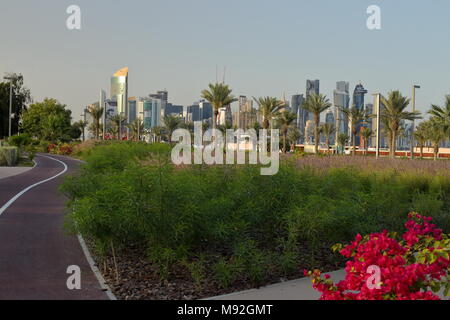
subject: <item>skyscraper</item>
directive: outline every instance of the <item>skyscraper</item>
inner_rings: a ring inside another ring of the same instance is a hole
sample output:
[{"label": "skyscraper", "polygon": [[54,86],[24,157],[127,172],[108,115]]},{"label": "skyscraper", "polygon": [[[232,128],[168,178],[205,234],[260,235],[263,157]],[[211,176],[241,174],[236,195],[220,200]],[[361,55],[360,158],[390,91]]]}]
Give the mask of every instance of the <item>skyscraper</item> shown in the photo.
[{"label": "skyscraper", "polygon": [[[353,106],[358,109],[361,110],[365,110],[365,96],[368,92],[363,86],[360,82],[355,88],[353,95]],[[361,143],[361,139],[360,134],[359,134],[361,130],[362,124],[358,124],[356,128],[357,132],[355,139],[355,142],[358,147]]]},{"label": "skyscraper", "polygon": [[319,94],[320,92],[320,81],[318,80],[307,80],[306,85],[306,100],[310,95],[315,94]]},{"label": "skyscraper", "polygon": [[305,99],[303,94],[296,94],[298,95],[293,95],[291,98],[291,111],[297,115],[296,124],[298,129],[303,133],[305,132],[306,122],[308,119],[308,111],[306,111],[303,107],[305,100]]},{"label": "skyscraper", "polygon": [[335,121],[336,119],[336,137],[341,133],[348,134],[348,121],[345,116],[341,110],[341,108],[348,109],[350,104],[349,87],[349,83],[344,81],[340,81],[336,83],[336,88],[333,93],[334,95]]},{"label": "skyscraper", "polygon": [[356,84],[353,95],[353,105],[357,108],[361,110],[363,110],[365,106],[364,99],[365,101],[365,94],[369,93],[368,92],[363,86],[361,83],[357,85]]},{"label": "skyscraper", "polygon": [[113,75],[111,79],[110,98],[117,102],[117,110],[118,114],[121,114],[129,118],[128,109],[128,66],[119,70]]}]

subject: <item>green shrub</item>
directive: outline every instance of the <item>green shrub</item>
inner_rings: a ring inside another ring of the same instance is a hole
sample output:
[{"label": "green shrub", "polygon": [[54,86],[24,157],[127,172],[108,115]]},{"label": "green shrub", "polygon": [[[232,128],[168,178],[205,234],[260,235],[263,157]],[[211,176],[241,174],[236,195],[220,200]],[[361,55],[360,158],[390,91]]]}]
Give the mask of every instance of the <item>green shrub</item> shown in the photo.
[{"label": "green shrub", "polygon": [[[413,209],[433,217],[448,232],[450,225],[450,184],[448,176],[423,172],[413,175],[403,172],[388,170],[365,171],[354,167],[346,167],[321,171],[306,167],[298,168],[293,161],[284,161],[277,176],[260,176],[258,166],[188,166],[175,168],[170,161],[170,149],[168,145],[116,142],[98,145],[81,155],[87,162],[75,176],[66,178],[61,190],[69,197],[67,223],[74,232],[79,232],[93,240],[103,253],[109,251],[112,243],[118,249],[137,244],[146,249],[149,259],[158,266],[161,279],[169,278],[174,267],[187,267],[196,283],[200,283],[203,275],[211,272],[221,287],[228,287],[238,280],[248,281],[258,286],[276,269],[287,275],[298,270],[299,259],[313,265],[321,250],[338,242],[347,242],[357,234],[367,234],[385,229],[399,232],[403,230],[404,216]],[[195,263],[200,255],[204,255],[210,264]],[[309,257],[300,257],[306,247]],[[203,265],[197,272],[195,267]]]},{"label": "green shrub", "polygon": [[17,147],[0,147],[0,166],[14,166],[18,163],[19,155],[19,151]]}]

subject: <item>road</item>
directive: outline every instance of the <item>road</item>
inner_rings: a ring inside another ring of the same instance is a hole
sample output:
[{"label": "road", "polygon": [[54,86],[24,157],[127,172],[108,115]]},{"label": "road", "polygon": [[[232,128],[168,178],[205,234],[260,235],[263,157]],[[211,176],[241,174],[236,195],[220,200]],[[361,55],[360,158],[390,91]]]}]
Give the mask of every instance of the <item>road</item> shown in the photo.
[{"label": "road", "polygon": [[[100,284],[88,261],[77,236],[68,234],[63,227],[65,207],[65,198],[56,191],[64,176],[77,168],[78,163],[74,160],[65,157],[38,155],[35,160],[37,164],[33,169],[24,173],[11,177],[0,179],[0,300],[105,300],[110,298]],[[78,266],[81,271],[81,289],[70,290],[67,285],[67,280],[73,274],[67,274],[68,266]]]}]

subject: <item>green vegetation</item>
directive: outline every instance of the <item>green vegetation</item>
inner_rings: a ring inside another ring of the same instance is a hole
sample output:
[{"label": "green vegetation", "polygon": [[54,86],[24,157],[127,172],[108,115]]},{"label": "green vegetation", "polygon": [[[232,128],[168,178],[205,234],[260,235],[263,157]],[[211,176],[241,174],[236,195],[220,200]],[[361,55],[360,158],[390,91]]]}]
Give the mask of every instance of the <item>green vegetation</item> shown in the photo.
[{"label": "green vegetation", "polygon": [[[446,170],[430,173],[426,171],[390,170],[388,158],[384,168],[363,169],[356,167],[322,168],[306,165],[300,166],[295,156],[282,163],[279,173],[274,176],[260,176],[258,166],[194,166],[174,167],[170,162],[168,145],[121,142],[103,144],[83,151],[80,155],[88,162],[77,175],[67,178],[61,188],[69,198],[67,224],[72,231],[81,233],[93,242],[101,255],[111,252],[119,255],[130,246],[139,246],[146,252],[149,260],[158,266],[160,279],[168,279],[180,268],[190,271],[194,281],[199,284],[205,275],[213,277],[219,286],[226,287],[243,280],[258,286],[270,277],[297,274],[299,269],[319,267],[325,256],[336,263],[335,268],[340,267],[341,260],[334,260],[327,249],[336,243],[350,241],[357,233],[366,234],[383,230],[402,231],[404,218],[407,213],[416,210],[434,218],[438,225],[448,231],[450,226],[450,181]],[[327,157],[323,161],[331,161],[332,157]]]},{"label": "green vegetation", "polygon": [[18,163],[19,159],[19,149],[16,147],[11,147],[3,146],[1,147],[0,148],[0,166],[14,166]]},{"label": "green vegetation", "polygon": [[49,141],[53,143],[62,142],[67,142],[80,137],[81,131],[78,124],[72,125],[71,122],[71,110],[66,109],[66,105],[60,104],[57,100],[46,98],[44,101],[32,104],[29,108],[24,111],[22,115],[22,126],[23,132],[40,141]]}]

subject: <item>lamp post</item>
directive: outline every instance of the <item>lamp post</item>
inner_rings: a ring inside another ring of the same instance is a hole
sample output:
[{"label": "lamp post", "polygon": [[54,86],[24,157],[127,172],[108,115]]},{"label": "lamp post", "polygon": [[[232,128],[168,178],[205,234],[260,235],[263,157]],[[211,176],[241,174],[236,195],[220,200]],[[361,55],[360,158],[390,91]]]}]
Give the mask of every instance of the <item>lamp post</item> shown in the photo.
[{"label": "lamp post", "polygon": [[17,77],[13,75],[9,75],[4,77],[4,80],[9,80],[10,82],[10,92],[9,111],[9,126],[8,137],[11,137],[12,133],[12,105],[13,101],[12,97],[13,93],[12,86],[13,88],[13,81],[17,79]]},{"label": "lamp post", "polygon": [[381,94],[379,93],[373,94],[374,96],[374,106],[376,109],[376,121],[377,125],[376,126],[376,158],[378,159],[380,156],[380,130],[381,123],[380,118],[381,107],[380,106],[381,98]]},{"label": "lamp post", "polygon": [[[412,122],[411,137],[411,160],[415,159],[414,158],[414,142],[415,144],[414,137],[415,125],[415,121],[413,118]],[[415,112],[416,102],[416,89],[420,89],[421,87],[417,85],[413,85],[412,105],[412,111]]]},{"label": "lamp post", "polygon": [[79,116],[83,117],[83,124],[82,128],[83,128],[82,134],[83,142],[85,141],[85,134],[86,118],[86,110],[88,109],[84,108],[83,112],[84,113]]},{"label": "lamp post", "polygon": [[141,141],[140,136],[140,117],[139,115],[142,114],[143,116],[144,112],[139,112],[139,113],[137,120],[137,124],[138,128],[136,129],[138,129],[137,136],[139,137],[137,137],[139,142]]},{"label": "lamp post", "polygon": [[123,140],[122,139],[122,120],[123,118],[121,117],[124,117],[124,112],[120,112],[119,127],[119,141]]}]

